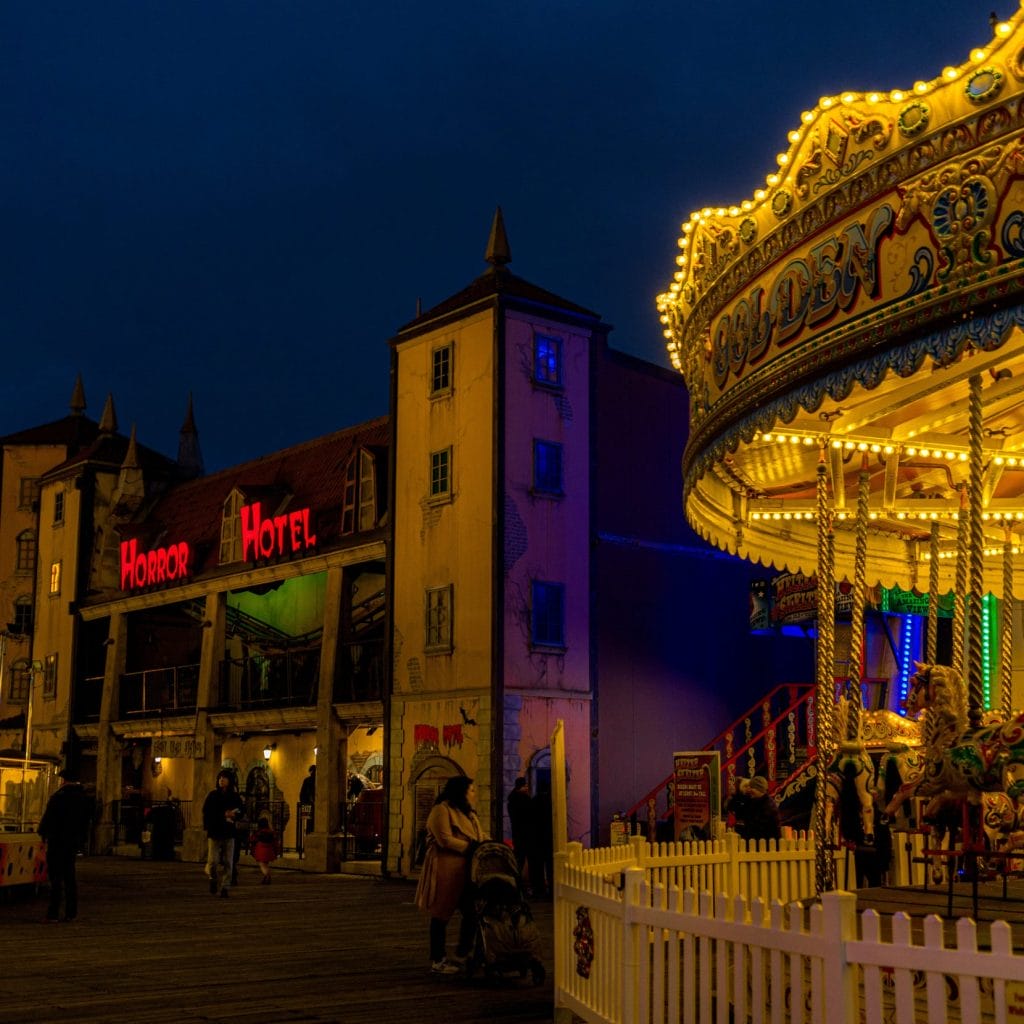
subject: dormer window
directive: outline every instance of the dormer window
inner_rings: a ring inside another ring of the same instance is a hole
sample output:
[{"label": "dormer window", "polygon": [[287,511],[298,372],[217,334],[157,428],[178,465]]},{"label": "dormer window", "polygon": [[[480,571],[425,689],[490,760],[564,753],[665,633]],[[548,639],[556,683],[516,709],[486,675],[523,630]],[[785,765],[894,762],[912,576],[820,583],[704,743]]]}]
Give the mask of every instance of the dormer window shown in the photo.
[{"label": "dormer window", "polygon": [[350,461],[346,468],[343,495],[341,533],[345,535],[374,529],[378,521],[377,502],[376,467],[374,456],[368,451],[362,448]]},{"label": "dormer window", "polygon": [[240,511],[245,502],[245,498],[239,490],[234,489],[225,501],[223,507],[219,563],[224,564],[241,561],[242,557],[242,537]]}]

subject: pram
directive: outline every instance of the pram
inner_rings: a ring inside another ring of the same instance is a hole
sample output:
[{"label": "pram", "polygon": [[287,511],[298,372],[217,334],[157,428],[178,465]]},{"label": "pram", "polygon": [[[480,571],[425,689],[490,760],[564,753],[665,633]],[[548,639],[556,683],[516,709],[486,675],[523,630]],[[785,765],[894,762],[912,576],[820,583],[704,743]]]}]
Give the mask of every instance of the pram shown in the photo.
[{"label": "pram", "polygon": [[469,869],[469,884],[477,920],[475,945],[465,967],[469,976],[481,968],[486,975],[495,976],[516,972],[523,978],[529,971],[535,984],[541,984],[545,977],[545,969],[539,958],[541,946],[540,934],[525,896],[522,880],[513,851],[504,844],[494,840],[480,843],[472,856]]}]

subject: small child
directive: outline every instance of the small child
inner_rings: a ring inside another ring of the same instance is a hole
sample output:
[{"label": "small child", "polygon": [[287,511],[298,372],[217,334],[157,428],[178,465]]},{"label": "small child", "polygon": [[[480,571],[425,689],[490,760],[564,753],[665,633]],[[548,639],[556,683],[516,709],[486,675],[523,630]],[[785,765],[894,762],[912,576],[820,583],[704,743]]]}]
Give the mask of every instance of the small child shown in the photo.
[{"label": "small child", "polygon": [[253,835],[253,857],[258,863],[262,875],[261,884],[271,884],[270,865],[277,856],[277,837],[270,825],[270,821],[266,814],[261,814],[258,820],[257,828]]}]

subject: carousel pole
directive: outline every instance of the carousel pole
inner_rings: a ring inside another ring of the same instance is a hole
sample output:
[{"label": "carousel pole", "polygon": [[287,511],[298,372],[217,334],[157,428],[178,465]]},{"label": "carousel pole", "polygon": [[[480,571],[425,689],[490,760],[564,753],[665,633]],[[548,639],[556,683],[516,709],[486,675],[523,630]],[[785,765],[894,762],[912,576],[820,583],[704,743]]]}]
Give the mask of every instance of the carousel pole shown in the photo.
[{"label": "carousel pole", "polygon": [[952,648],[951,667],[956,677],[962,679],[964,674],[964,649],[967,590],[969,518],[967,500],[967,489],[960,485],[960,505],[957,524],[955,581],[954,586],[954,613],[952,625]]},{"label": "carousel pole", "polygon": [[817,469],[817,614],[818,618],[817,677],[815,699],[818,735],[817,740],[817,779],[813,817],[816,840],[816,888],[819,895],[835,887],[834,861],[826,844],[826,801],[825,772],[834,755],[834,570],[832,562],[832,523],[827,501],[827,472],[825,450],[821,447]]},{"label": "carousel pole", "polygon": [[929,664],[935,665],[937,656],[937,650],[939,566],[939,537],[940,531],[938,522],[933,521],[931,525],[930,542],[929,587],[928,612],[928,628],[925,660]]},{"label": "carousel pole", "polygon": [[1000,623],[1000,669],[1001,700],[1000,705],[1003,719],[1008,721],[1011,716],[1013,708],[1012,693],[1013,615],[1014,598],[1013,591],[1013,554],[1012,531],[1006,528],[1003,555],[1002,613]]},{"label": "carousel pole", "polygon": [[967,627],[968,639],[968,722],[971,729],[980,726],[984,705],[982,658],[982,608],[984,581],[984,540],[982,514],[983,490],[983,445],[982,382],[980,374],[970,376],[968,411],[969,415],[970,567],[971,573],[969,610]]},{"label": "carousel pole", "polygon": [[864,454],[858,480],[858,494],[855,529],[855,552],[850,637],[850,660],[854,666],[849,673],[850,686],[848,692],[849,709],[846,739],[851,740],[860,737],[860,718],[863,705],[861,685],[863,676],[865,623],[865,608],[867,595],[866,576],[866,562],[869,507],[870,475],[868,469],[868,456]]}]

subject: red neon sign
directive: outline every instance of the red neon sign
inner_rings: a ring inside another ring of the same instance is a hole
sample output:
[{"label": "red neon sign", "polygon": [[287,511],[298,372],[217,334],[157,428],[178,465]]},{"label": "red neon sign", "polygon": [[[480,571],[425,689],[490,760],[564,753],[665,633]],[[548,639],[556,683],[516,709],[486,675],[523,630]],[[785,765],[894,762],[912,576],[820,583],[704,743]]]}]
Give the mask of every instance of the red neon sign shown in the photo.
[{"label": "red neon sign", "polygon": [[276,555],[291,555],[315,546],[317,538],[310,530],[310,511],[309,507],[265,519],[261,518],[261,503],[256,502],[241,508],[242,556],[243,561],[254,561],[258,558],[270,558]]},{"label": "red neon sign", "polygon": [[120,543],[120,556],[121,589],[129,590],[182,579],[190,573],[191,550],[185,541],[167,546],[139,552],[137,538]]}]

